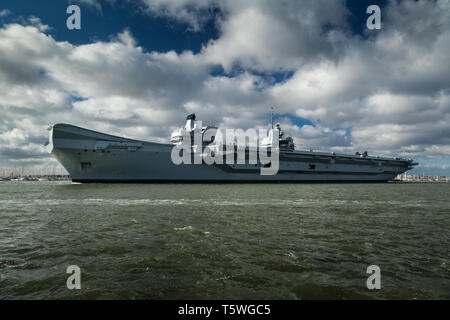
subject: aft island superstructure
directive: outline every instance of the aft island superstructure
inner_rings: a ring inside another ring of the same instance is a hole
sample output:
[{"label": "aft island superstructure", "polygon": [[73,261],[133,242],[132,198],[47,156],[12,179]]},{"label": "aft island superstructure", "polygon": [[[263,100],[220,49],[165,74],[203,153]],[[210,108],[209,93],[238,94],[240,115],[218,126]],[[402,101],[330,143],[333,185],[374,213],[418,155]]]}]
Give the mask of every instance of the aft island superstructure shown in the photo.
[{"label": "aft island superstructure", "polygon": [[[186,142],[186,136],[193,136],[195,129],[203,135],[201,146],[196,145],[193,138],[188,142],[191,150],[209,147],[213,144],[217,127],[202,127],[193,113],[187,117],[185,126],[172,134],[171,144],[166,144],[129,139],[98,132],[67,124],[55,124],[49,128],[48,150],[64,167],[69,173],[73,182],[92,183],[144,183],[167,182],[177,183],[208,182],[214,183],[239,182],[386,182],[418,165],[411,159],[371,156],[366,153],[346,154],[300,150],[295,150],[293,139],[285,134],[278,125],[255,149],[264,148],[270,152],[276,152],[279,161],[276,173],[267,175],[261,174],[261,168],[272,165],[266,161],[247,162],[242,164],[228,162],[208,164],[203,160],[199,163],[174,163],[172,153],[179,144]],[[277,142],[274,150],[269,149],[275,145],[273,142]],[[251,148],[247,148],[245,153],[249,153]]]}]

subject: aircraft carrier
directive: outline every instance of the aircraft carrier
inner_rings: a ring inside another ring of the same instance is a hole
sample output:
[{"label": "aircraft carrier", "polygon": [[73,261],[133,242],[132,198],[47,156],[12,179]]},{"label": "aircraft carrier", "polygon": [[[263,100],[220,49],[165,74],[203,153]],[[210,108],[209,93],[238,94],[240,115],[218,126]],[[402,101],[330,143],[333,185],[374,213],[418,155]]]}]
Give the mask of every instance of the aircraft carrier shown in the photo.
[{"label": "aircraft carrier", "polygon": [[[292,138],[284,134],[278,124],[268,139],[277,139],[278,169],[275,174],[261,175],[261,168],[271,165],[263,162],[237,164],[228,162],[207,164],[203,161],[199,164],[175,164],[172,157],[172,150],[183,141],[183,136],[191,134],[197,129],[205,135],[212,130],[218,130],[214,127],[200,127],[194,113],[187,117],[185,126],[172,134],[170,144],[141,141],[119,137],[86,129],[68,124],[55,124],[49,128],[49,140],[46,148],[62,165],[69,173],[73,182],[90,183],[196,183],[256,182],[254,183],[284,182],[388,182],[418,164],[411,159],[371,156],[367,152],[352,154],[343,154],[332,152],[321,152],[309,150],[296,150]],[[266,144],[265,149],[270,150],[275,144]],[[190,147],[193,151],[196,147],[192,139]],[[214,140],[208,138],[206,145]],[[255,148],[262,148],[261,144]]]}]

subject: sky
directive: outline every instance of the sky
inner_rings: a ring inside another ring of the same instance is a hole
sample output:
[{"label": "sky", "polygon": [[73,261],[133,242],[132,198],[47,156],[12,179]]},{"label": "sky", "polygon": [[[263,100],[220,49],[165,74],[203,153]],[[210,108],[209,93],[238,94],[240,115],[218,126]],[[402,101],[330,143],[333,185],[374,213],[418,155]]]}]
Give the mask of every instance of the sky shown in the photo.
[{"label": "sky", "polygon": [[[0,4],[0,171],[22,168],[31,173],[53,168],[58,165],[42,145],[47,141],[47,126],[57,123],[68,123],[95,130],[145,141],[168,142],[171,132],[184,124],[186,115],[195,112],[204,124],[243,129],[267,127],[270,122],[270,108],[274,107],[275,119],[294,139],[297,148],[351,153],[367,150],[371,155],[397,156],[416,159],[421,165],[411,173],[430,175],[450,175],[450,0],[402,0],[398,1],[334,0],[46,0],[38,1],[2,0]],[[68,5],[77,4],[81,10],[81,30],[69,30],[66,25]],[[381,29],[368,30],[366,7],[374,4],[381,8]]]}]

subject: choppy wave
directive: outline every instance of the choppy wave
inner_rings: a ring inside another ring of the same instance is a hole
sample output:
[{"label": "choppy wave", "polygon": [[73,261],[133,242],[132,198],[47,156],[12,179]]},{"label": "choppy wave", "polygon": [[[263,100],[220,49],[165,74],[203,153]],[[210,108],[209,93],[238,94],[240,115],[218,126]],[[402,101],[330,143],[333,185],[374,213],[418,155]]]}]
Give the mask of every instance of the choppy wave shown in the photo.
[{"label": "choppy wave", "polygon": [[98,204],[103,205],[122,206],[145,205],[166,205],[171,206],[176,205],[205,206],[203,205],[226,206],[241,206],[270,205],[293,206],[325,204],[334,205],[350,205],[371,206],[382,205],[406,207],[413,206],[420,206],[428,204],[422,200],[411,200],[407,201],[385,200],[381,201],[365,200],[342,200],[334,199],[330,200],[312,199],[298,199],[294,200],[284,199],[267,199],[263,200],[237,199],[230,200],[224,199],[136,199],[117,199],[105,198],[75,199],[32,199],[28,200],[14,199],[6,199],[0,200],[0,206],[6,207],[9,206],[49,206],[82,204],[85,205],[94,205]]},{"label": "choppy wave", "polygon": [[[72,186],[68,184],[20,183],[0,185],[0,299],[94,298],[151,299],[283,299],[326,298],[449,299],[450,265],[448,256],[450,220],[449,185],[407,185],[395,184],[373,185],[279,185],[275,186],[255,185],[198,185],[194,186],[126,185]],[[83,290],[77,293],[66,289],[66,267],[74,264],[81,267]],[[366,267],[372,264],[380,265],[382,275],[382,289],[375,293],[366,289]]]},{"label": "choppy wave", "polygon": [[211,233],[208,231],[203,231],[196,228],[192,226],[187,226],[183,227],[175,227],[174,230],[178,232],[183,232],[195,235],[197,234],[204,235],[208,235]]}]

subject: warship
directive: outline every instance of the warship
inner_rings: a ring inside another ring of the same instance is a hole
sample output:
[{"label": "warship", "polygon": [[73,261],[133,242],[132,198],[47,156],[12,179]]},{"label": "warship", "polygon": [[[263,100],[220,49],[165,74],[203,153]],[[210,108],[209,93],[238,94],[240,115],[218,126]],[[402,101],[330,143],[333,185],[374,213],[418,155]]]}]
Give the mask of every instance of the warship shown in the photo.
[{"label": "warship", "polygon": [[[215,144],[214,138],[218,128],[211,126],[203,127],[194,114],[187,115],[185,126],[171,134],[171,143],[160,143],[135,140],[94,131],[68,124],[59,123],[49,127],[49,140],[46,144],[49,151],[69,173],[73,182],[88,183],[223,183],[231,182],[254,183],[285,182],[289,183],[300,182],[387,182],[417,165],[412,159],[372,156],[365,152],[353,154],[346,154],[308,150],[296,150],[292,137],[283,132],[279,124],[271,130],[267,137],[260,142],[252,151],[266,150],[269,155],[276,153],[278,162],[276,171],[272,174],[261,174],[261,169],[272,165],[259,159],[239,163],[226,161],[209,164],[202,160],[198,163],[174,163],[172,152],[184,143],[184,150],[193,154],[205,152],[205,148],[216,151],[215,157],[227,158],[227,149],[220,145]],[[203,137],[199,146],[193,137],[195,132],[199,132]],[[246,154],[251,154],[252,147],[244,147]],[[232,151],[236,151],[237,146],[234,144]]]}]

